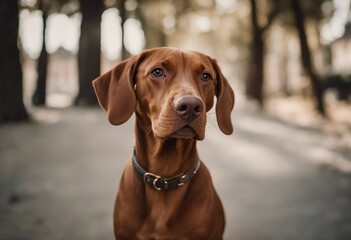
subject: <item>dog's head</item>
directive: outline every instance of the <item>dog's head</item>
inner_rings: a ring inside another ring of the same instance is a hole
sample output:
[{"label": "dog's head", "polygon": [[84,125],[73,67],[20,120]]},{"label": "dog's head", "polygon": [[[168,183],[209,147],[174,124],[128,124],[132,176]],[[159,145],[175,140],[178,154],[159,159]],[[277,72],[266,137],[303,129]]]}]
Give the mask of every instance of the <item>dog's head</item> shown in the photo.
[{"label": "dog's head", "polygon": [[139,54],[124,61],[92,82],[100,104],[108,113],[108,118],[111,124],[118,125],[128,120],[135,110],[140,127],[149,128],[157,138],[191,138],[201,140],[205,137],[206,114],[213,106],[215,96],[217,97],[216,110],[217,122],[222,132],[229,135],[233,130],[230,116],[234,105],[234,93],[220,69],[215,60],[199,52],[185,51],[173,48],[158,48],[144,51]]}]

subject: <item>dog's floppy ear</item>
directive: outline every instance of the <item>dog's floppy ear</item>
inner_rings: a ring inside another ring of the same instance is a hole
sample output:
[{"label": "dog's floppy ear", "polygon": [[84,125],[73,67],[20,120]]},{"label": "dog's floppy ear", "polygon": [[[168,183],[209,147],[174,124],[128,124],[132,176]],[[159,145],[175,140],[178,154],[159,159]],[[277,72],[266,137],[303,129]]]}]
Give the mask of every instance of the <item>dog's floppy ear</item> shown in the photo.
[{"label": "dog's floppy ear", "polygon": [[134,91],[134,79],[136,72],[137,67],[143,59],[143,53],[138,55],[130,58],[120,63],[110,71],[104,74],[93,81],[93,86],[99,102],[102,107],[108,114],[108,119],[111,124],[115,125],[119,125],[125,122],[130,118],[134,111],[136,106],[136,97]]},{"label": "dog's floppy ear", "polygon": [[221,131],[228,135],[232,134],[233,130],[231,119],[231,113],[234,106],[235,98],[234,93],[227,80],[222,73],[215,59],[211,59],[211,61],[216,73],[215,92],[217,98],[216,109],[216,114],[218,125]]}]

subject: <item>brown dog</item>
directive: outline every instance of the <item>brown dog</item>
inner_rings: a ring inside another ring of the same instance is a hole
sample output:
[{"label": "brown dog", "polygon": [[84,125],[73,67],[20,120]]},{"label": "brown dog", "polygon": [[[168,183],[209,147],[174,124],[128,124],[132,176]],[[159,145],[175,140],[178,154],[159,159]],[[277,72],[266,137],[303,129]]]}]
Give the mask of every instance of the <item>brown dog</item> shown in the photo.
[{"label": "brown dog", "polygon": [[145,51],[120,63],[113,69],[95,80],[93,84],[101,106],[107,111],[110,123],[116,125],[125,123],[135,111],[136,116],[135,135],[136,142],[133,155],[125,167],[121,180],[115,206],[114,221],[115,239],[222,239],[225,223],[223,207],[215,190],[208,170],[204,164],[199,160],[196,148],[196,140],[202,140],[205,136],[206,112],[210,110],[214,103],[214,96],[217,96],[216,111],[217,121],[222,133],[231,134],[233,130],[230,116],[234,103],[234,94],[226,79],[222,74],[215,60],[201,53],[190,51],[184,51],[173,48],[158,48]]}]

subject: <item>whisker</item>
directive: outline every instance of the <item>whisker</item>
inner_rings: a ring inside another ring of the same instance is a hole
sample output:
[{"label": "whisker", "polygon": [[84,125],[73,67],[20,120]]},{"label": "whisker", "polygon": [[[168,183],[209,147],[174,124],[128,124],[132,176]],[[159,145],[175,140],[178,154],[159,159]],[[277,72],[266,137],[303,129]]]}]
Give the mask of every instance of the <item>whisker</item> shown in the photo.
[{"label": "whisker", "polygon": [[207,115],[214,115],[218,113],[230,113],[233,111],[217,111],[215,112],[208,112]]},{"label": "whisker", "polygon": [[152,127],[151,126],[147,129],[146,134],[147,135],[148,135],[152,133]]},{"label": "whisker", "polygon": [[216,127],[218,126],[213,122],[209,120],[207,122],[213,126]]}]

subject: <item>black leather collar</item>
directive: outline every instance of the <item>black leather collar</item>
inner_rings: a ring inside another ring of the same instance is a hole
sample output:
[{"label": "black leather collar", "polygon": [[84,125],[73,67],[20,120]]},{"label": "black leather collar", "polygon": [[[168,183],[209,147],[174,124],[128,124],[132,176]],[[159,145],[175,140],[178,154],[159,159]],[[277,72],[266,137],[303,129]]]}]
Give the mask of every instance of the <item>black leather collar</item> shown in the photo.
[{"label": "black leather collar", "polygon": [[165,190],[174,189],[183,185],[187,181],[194,177],[196,173],[197,173],[200,166],[200,161],[198,158],[194,166],[187,171],[181,174],[174,176],[175,177],[164,178],[158,175],[149,172],[142,167],[138,161],[135,150],[134,148],[132,161],[134,170],[139,178],[145,182],[148,185],[158,191]]}]

